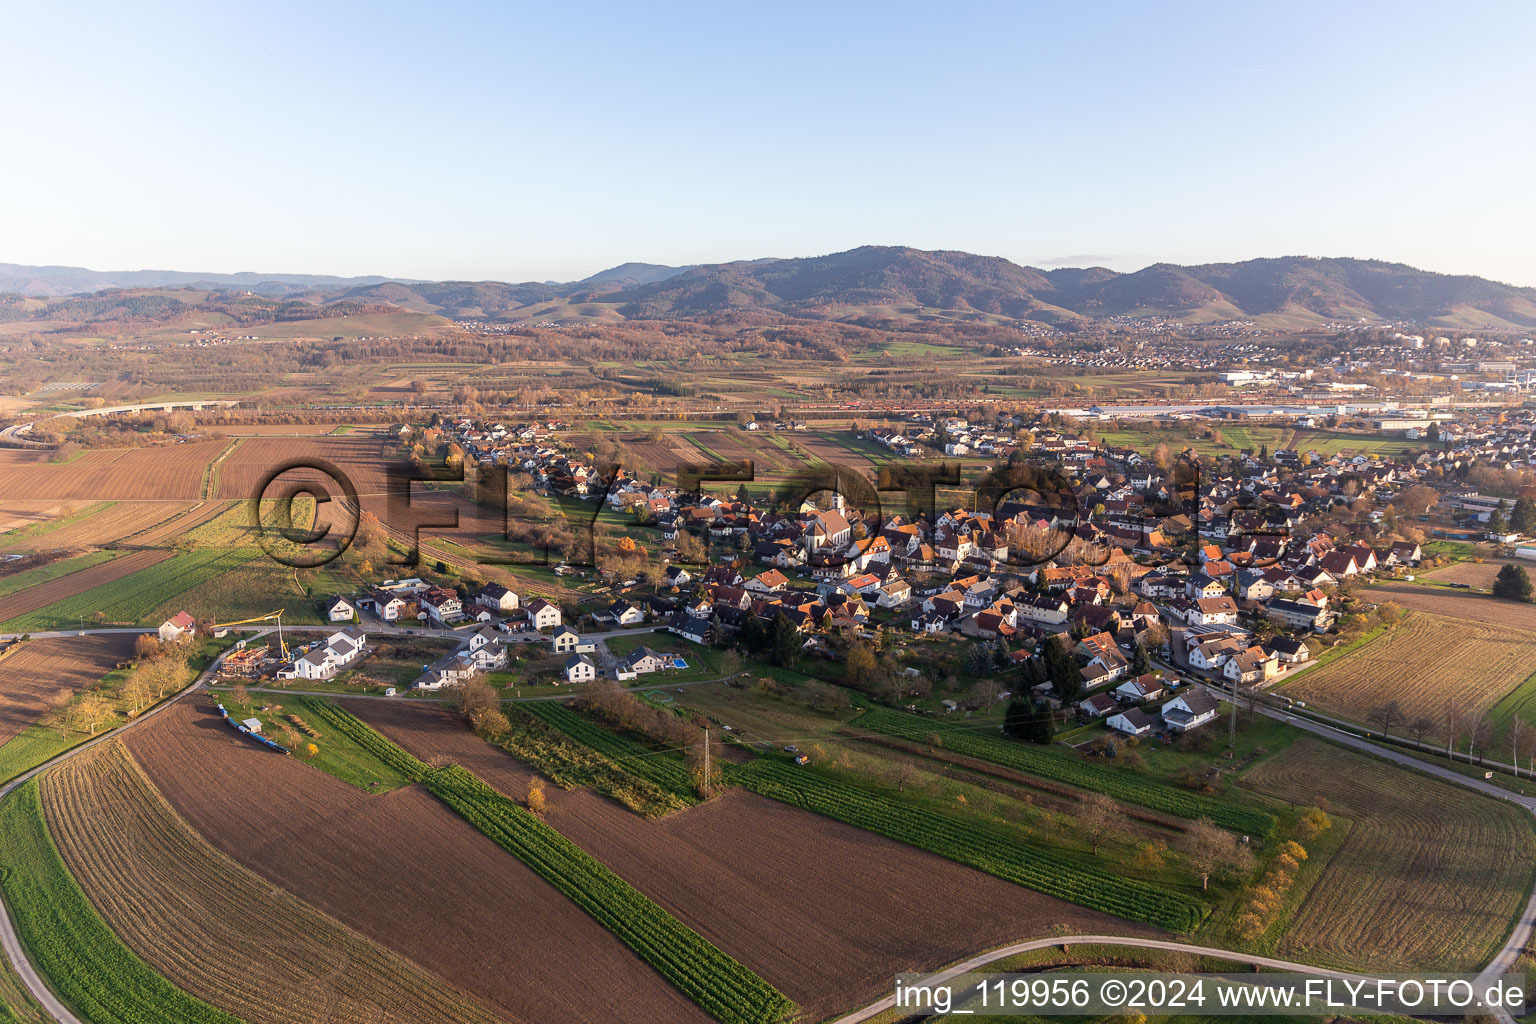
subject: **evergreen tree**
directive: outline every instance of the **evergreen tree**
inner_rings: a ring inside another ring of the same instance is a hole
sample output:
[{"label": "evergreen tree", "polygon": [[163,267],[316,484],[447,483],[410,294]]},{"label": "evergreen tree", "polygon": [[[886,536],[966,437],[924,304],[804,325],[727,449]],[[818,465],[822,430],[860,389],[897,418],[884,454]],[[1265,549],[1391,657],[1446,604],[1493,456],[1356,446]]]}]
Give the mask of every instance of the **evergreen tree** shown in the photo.
[{"label": "evergreen tree", "polygon": [[745,482],[738,487],[736,494],[736,501],[743,504],[750,504],[750,493]]},{"label": "evergreen tree", "polygon": [[1006,707],[1003,729],[1006,735],[1020,739],[1030,738],[1033,731],[1034,705],[1031,701],[1021,696],[1014,696]]},{"label": "evergreen tree", "polygon": [[1501,499],[1496,507],[1490,514],[1487,525],[1487,533],[1498,535],[1508,532],[1509,522],[1509,507],[1507,501]]},{"label": "evergreen tree", "polygon": [[1130,665],[1130,671],[1133,676],[1140,676],[1150,671],[1150,662],[1143,642],[1138,638],[1133,645],[1133,650]]},{"label": "evergreen tree", "polygon": [[795,660],[801,647],[798,633],[794,626],[781,611],[775,616],[771,638],[774,663],[781,667],[789,667]]},{"label": "evergreen tree", "polygon": [[1056,694],[1064,703],[1075,703],[1082,691],[1082,679],[1067,640],[1059,635],[1050,638],[1046,645],[1045,657],[1049,676]]},{"label": "evergreen tree", "polygon": [[1532,602],[1533,586],[1525,568],[1506,563],[1499,571],[1492,588],[1493,595],[1497,598],[1528,603]]},{"label": "evergreen tree", "polygon": [[1536,534],[1536,502],[1528,497],[1520,497],[1515,503],[1510,520],[1510,524],[1514,530],[1527,535]]},{"label": "evergreen tree", "polygon": [[1042,701],[1034,701],[1032,705],[1032,718],[1029,738],[1032,742],[1043,745],[1048,745],[1054,741],[1056,726],[1054,714],[1049,705]]},{"label": "evergreen tree", "polygon": [[761,655],[768,649],[771,639],[769,632],[760,616],[754,614],[748,616],[748,621],[742,629],[740,635],[741,645],[749,653],[755,655]]}]

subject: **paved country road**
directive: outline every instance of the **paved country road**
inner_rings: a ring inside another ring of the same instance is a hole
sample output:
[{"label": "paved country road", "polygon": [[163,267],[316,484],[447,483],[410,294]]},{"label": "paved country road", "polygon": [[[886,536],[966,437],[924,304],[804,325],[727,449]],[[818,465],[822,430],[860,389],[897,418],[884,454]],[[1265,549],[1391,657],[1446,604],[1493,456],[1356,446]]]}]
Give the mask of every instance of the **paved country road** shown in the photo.
[{"label": "paved country road", "polygon": [[[928,976],[916,984],[925,985],[943,984],[969,972],[976,971],[987,965],[1018,954],[1045,949],[1075,945],[1108,945],[1150,950],[1180,952],[1225,959],[1237,963],[1339,979],[1359,979],[1367,976],[1268,957],[1238,953],[1228,950],[1167,940],[1107,935],[1074,935],[1028,940],[987,952]],[[838,1019],[833,1024],[859,1024],[895,1006],[894,994]]]},{"label": "paved country road", "polygon": [[[31,964],[16,932],[8,910],[0,896],[0,946],[14,971],[35,1000],[60,1024],[87,1024],[77,1017],[56,997]],[[185,688],[126,723],[97,737],[93,738],[26,772],[0,787],[0,801],[14,790],[50,767],[97,745],[112,740],[127,730],[159,714],[196,690],[216,673],[225,656],[221,653]],[[100,630],[86,632],[144,632],[140,630]]]},{"label": "paved country road", "polygon": [[[1016,954],[1066,944],[1096,944],[1181,952],[1229,959],[1235,962],[1339,978],[1360,976],[1298,963],[1174,941],[1118,936],[1083,935],[1031,939],[985,953],[931,975],[928,980],[936,983]],[[1490,796],[1517,803],[1536,815],[1536,799],[1514,794],[1492,784],[1419,759],[1406,752],[1382,746],[1327,725],[1308,721],[1279,709],[1257,704],[1259,712],[1321,737]],[[25,987],[59,1024],[85,1024],[57,999],[30,963],[0,899],[0,946]],[[217,672],[224,658],[222,652],[186,688],[125,724],[68,751],[0,787],[0,799],[51,766],[109,740],[151,718],[205,685]],[[1534,892],[1502,949],[1479,975],[1482,982],[1511,969],[1536,926],[1536,892]],[[894,994],[838,1019],[834,1024],[858,1024],[892,1007]],[[465,636],[453,631],[369,624],[368,632],[442,636]],[[89,629],[29,634],[37,638],[131,632],[153,632],[145,629]],[[619,630],[586,636],[601,639],[646,632],[642,630]],[[1495,1013],[1503,1024],[1513,1024],[1513,1017],[1502,1008]],[[308,631],[326,631],[339,626],[283,627]],[[250,632],[261,634],[275,631],[268,627],[253,627]],[[716,680],[702,680],[678,685],[695,685]],[[348,695],[316,692],[329,697]],[[289,694],[307,691],[280,690]]]}]

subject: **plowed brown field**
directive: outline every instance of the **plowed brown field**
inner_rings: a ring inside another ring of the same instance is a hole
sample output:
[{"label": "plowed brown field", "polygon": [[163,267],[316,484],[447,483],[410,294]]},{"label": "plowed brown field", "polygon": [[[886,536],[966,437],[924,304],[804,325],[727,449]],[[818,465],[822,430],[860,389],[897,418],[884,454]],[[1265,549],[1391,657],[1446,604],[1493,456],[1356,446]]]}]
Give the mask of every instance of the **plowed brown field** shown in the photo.
[{"label": "plowed brown field", "polygon": [[[1400,582],[1373,586],[1366,592],[1371,599],[1379,601],[1392,600],[1412,610],[1461,619],[1536,631],[1536,605],[1501,600],[1487,594]],[[1495,567],[1487,575],[1489,581],[1477,585],[1490,585]],[[1489,569],[1486,564],[1475,568]]]},{"label": "plowed brown field", "polygon": [[381,501],[375,510],[382,514],[382,499],[386,492],[385,460],[380,457],[381,438],[362,434],[321,437],[253,437],[244,439],[220,465],[218,494],[220,498],[251,499],[266,476],[275,469],[296,459],[318,459],[331,463],[350,477],[360,496],[377,496]]},{"label": "plowed brown field", "polygon": [[75,693],[91,685],[121,662],[132,656],[135,637],[130,634],[103,634],[84,637],[52,638],[28,641],[0,659],[0,745],[19,734]]},{"label": "plowed brown field", "polygon": [[91,450],[64,464],[45,462],[46,452],[0,450],[0,494],[23,495],[31,499],[60,499],[78,501],[151,499],[199,499],[204,468],[228,445],[227,441],[217,440],[151,447]]},{"label": "plowed brown field", "polygon": [[512,1017],[537,1022],[703,1022],[710,1019],[565,897],[422,790],[414,786],[372,797],[299,762],[247,742],[223,725],[210,704],[183,702],[127,736],[126,745],[176,811],[212,844],[278,886]]},{"label": "plowed brown field", "polygon": [[0,599],[0,623],[23,615],[123,577],[169,558],[175,553],[170,550],[157,550],[145,549],[124,554],[104,562],[47,582],[28,587]]},{"label": "plowed brown field", "polygon": [[132,950],[179,987],[253,1024],[496,1024],[496,1016],[415,965],[315,909],[216,850],[179,818],[119,742],[83,753],[47,772],[40,785],[48,826],[70,870],[107,922]]},{"label": "plowed brown field", "polygon": [[68,525],[18,541],[12,546],[18,550],[50,550],[58,548],[80,548],[104,545],[133,538],[133,543],[143,543],[141,535],[163,524],[169,524],[191,507],[191,503],[171,501],[122,501]]},{"label": "plowed brown field", "polygon": [[[586,790],[566,791],[550,786],[545,820],[683,921],[791,997],[814,1020],[868,1001],[888,989],[892,972],[931,968],[994,945],[1049,934],[1058,926],[1070,932],[1152,934],[1151,930],[1048,897],[868,832],[740,790],[652,822]],[[358,700],[345,702],[349,710],[422,759],[445,754],[509,796],[522,798],[532,769],[476,737],[446,712],[418,705]]]}]

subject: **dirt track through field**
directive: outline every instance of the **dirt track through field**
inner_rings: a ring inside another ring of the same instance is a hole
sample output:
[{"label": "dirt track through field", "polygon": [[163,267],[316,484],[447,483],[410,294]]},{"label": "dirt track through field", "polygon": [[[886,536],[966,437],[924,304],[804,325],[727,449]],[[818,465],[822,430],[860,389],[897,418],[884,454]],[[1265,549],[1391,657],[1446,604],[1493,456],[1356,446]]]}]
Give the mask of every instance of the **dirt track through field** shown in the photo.
[{"label": "dirt track through field", "polygon": [[573,903],[417,786],[371,797],[299,762],[242,739],[222,723],[208,701],[201,699],[179,704],[124,739],[131,753],[181,816],[215,846],[280,887],[516,1019],[601,1024],[701,1023],[710,1019]]},{"label": "dirt track through field", "polygon": [[[832,820],[742,791],[733,791],[699,806],[651,822],[588,790],[565,791],[549,785],[547,821],[676,916],[793,998],[813,1021],[883,994],[894,972],[930,968],[1023,935],[1047,935],[1054,929],[1152,935],[1156,932],[1027,890],[958,864]],[[351,701],[346,707],[420,758],[445,754],[513,798],[522,798],[533,769],[475,737],[449,713],[430,708],[377,701]]]},{"label": "dirt track through field", "polygon": [[50,710],[65,703],[71,695],[90,686],[118,664],[132,656],[135,636],[127,634],[108,634],[83,637],[50,638],[29,641],[0,658],[0,745],[43,718]]}]

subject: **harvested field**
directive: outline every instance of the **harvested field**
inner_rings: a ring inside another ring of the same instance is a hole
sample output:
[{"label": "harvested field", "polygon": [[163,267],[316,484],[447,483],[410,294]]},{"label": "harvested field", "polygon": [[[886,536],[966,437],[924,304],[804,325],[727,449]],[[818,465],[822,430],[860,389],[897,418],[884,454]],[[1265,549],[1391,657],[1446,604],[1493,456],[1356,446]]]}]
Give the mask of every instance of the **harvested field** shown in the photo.
[{"label": "harvested field", "polygon": [[228,445],[226,441],[204,441],[140,448],[100,449],[88,451],[66,463],[54,464],[45,461],[46,452],[0,450],[0,493],[26,495],[31,499],[60,499],[77,501],[155,499],[197,500],[200,496],[203,469]]},{"label": "harvested field", "polygon": [[[0,533],[50,521],[57,515],[63,504],[56,500],[32,500],[7,498],[4,502],[0,502]],[[0,536],[0,543],[7,539]]]},{"label": "harvested field", "polygon": [[93,684],[118,664],[132,656],[135,636],[127,634],[108,634],[83,637],[53,638],[29,641],[0,658],[0,745],[18,735],[77,692]]},{"label": "harvested field", "polygon": [[115,581],[170,558],[175,553],[168,550],[146,550],[129,553],[54,580],[24,589],[0,599],[0,624]]},{"label": "harvested field", "polygon": [[1288,926],[1277,954],[1362,969],[1409,971],[1432,969],[1475,970],[1490,961],[1524,902],[1531,879],[1532,831],[1528,815],[1518,808],[1318,740],[1303,738],[1245,774],[1241,784],[1302,805],[1326,799],[1335,813],[1352,819],[1352,830]]},{"label": "harvested field", "polygon": [[372,797],[308,766],[245,741],[222,724],[209,703],[185,701],[128,735],[124,743],[179,815],[218,848],[278,886],[480,999],[498,1013],[527,1021],[654,1022],[708,1021],[705,1015],[576,906],[417,785]]},{"label": "harvested field", "polygon": [[846,446],[833,438],[812,432],[808,432],[792,436],[792,441],[801,448],[811,453],[813,457],[832,465],[856,469],[873,478],[874,472],[872,460],[864,454]]},{"label": "harvested field", "polygon": [[127,539],[132,546],[152,546],[159,545],[178,537],[212,520],[230,507],[228,503],[216,501],[208,501],[192,506],[179,515]]},{"label": "harvested field", "polygon": [[682,461],[689,459],[696,461],[702,457],[702,452],[695,451],[692,456],[680,456],[671,445],[643,440],[638,438],[625,438],[624,443],[625,449],[640,461],[637,472],[658,472],[670,477]]},{"label": "harvested field", "polygon": [[726,461],[753,460],[757,472],[770,474],[782,471],[790,462],[799,463],[792,456],[773,445],[768,438],[757,433],[747,433],[725,430],[721,431],[695,433],[691,435]]},{"label": "harvested field", "polygon": [[1422,574],[1424,578],[1445,583],[1465,583],[1471,586],[1486,589],[1491,588],[1497,573],[1505,564],[1512,564],[1525,569],[1529,572],[1536,572],[1536,563],[1521,559],[1487,559],[1481,562],[1473,561],[1461,561],[1445,566],[1432,569]]},{"label": "harvested field", "polygon": [[21,539],[11,546],[18,550],[39,550],[63,547],[74,548],[97,546],[126,540],[172,520],[192,506],[188,503],[169,501],[123,501],[64,526]]},{"label": "harvested field", "polygon": [[178,987],[252,1024],[496,1024],[495,1015],[408,961],[323,914],[217,851],[178,817],[119,742],[83,754],[46,773],[40,788],[49,828],[68,867],[105,920],[133,951]]},{"label": "harvested field", "polygon": [[[795,1000],[813,1021],[866,1001],[888,988],[891,971],[934,967],[989,946],[1049,932],[1058,925],[1073,930],[1152,935],[1152,930],[1047,897],[897,842],[743,791],[732,791],[707,803],[651,822],[587,790],[566,791],[549,786],[546,821],[695,930]],[[445,711],[378,701],[342,701],[347,709],[419,758],[446,755],[510,797],[521,797],[534,773],[524,764],[477,738]]]},{"label": "harvested field", "polygon": [[[1389,583],[1371,587],[1367,592],[1373,600],[1390,600],[1414,611],[1526,630],[1536,630],[1536,604],[1526,604],[1497,599],[1488,594],[1434,587],[1426,587],[1411,583]],[[1536,672],[1536,653],[1533,652],[1531,669]],[[1487,575],[1491,585],[1492,572],[1498,571],[1495,565]],[[1489,570],[1488,564],[1476,568]]]},{"label": "harvested field", "polygon": [[1536,637],[1526,631],[1417,611],[1393,631],[1319,668],[1306,670],[1283,687],[1284,694],[1331,712],[1363,722],[1374,707],[1396,699],[1409,716],[1438,716],[1452,697],[1473,715],[1489,710],[1536,670]]}]

